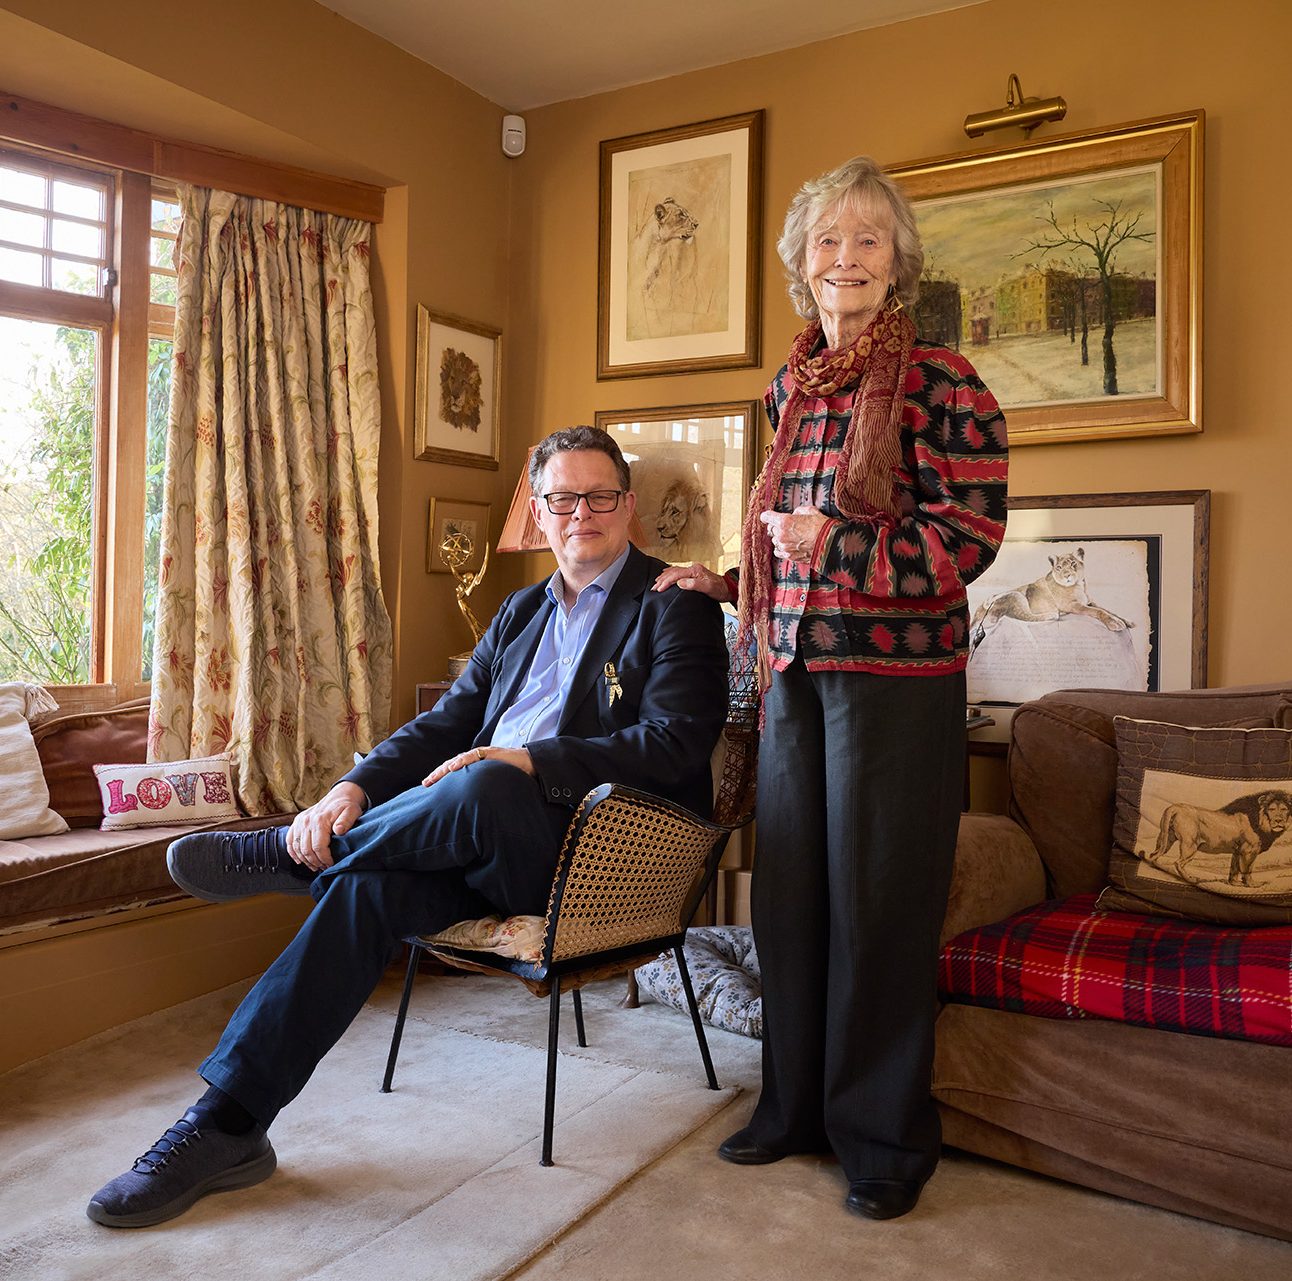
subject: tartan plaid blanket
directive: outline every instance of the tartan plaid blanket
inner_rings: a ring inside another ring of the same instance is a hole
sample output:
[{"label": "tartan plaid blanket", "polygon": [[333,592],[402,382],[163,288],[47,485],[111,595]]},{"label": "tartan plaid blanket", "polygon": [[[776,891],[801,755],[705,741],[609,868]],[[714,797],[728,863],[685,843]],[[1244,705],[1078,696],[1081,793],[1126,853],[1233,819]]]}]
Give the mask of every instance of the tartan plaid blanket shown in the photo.
[{"label": "tartan plaid blanket", "polygon": [[947,942],[940,959],[939,986],[942,1000],[1053,1018],[1103,1018],[1183,1033],[1292,1045],[1292,926],[1234,928],[1118,911],[1096,911],[1094,894],[1037,904],[996,924],[968,931]]}]

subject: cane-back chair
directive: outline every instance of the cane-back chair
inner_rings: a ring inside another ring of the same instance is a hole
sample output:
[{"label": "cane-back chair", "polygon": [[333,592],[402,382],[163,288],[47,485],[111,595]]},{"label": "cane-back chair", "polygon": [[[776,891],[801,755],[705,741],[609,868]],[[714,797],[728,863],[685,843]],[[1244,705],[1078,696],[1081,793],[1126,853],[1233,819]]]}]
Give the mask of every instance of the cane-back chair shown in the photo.
[{"label": "cane-back chair", "polygon": [[381,1092],[390,1091],[418,963],[425,952],[444,965],[470,971],[510,974],[549,1003],[546,1092],[541,1165],[551,1166],[560,993],[572,991],[578,1045],[587,1045],[579,990],[587,983],[626,972],[670,949],[678,964],[709,1087],[719,1089],[683,951],[685,931],[713,879],[730,835],[752,818],[757,750],[757,701],[746,688],[732,693],[724,735],[715,754],[715,804],[713,820],[705,820],[670,802],[619,784],[596,787],[578,805],[565,837],[542,926],[541,943],[526,955],[513,956],[449,944],[444,937],[462,936],[460,926],[436,936],[409,936],[410,956]]}]

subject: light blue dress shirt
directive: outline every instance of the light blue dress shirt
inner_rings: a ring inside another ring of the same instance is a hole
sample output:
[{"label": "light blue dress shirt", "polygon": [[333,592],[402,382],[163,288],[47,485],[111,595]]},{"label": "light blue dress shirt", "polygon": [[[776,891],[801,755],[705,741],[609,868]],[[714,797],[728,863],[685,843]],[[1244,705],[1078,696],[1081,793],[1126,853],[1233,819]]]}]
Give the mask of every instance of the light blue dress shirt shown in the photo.
[{"label": "light blue dress shirt", "polygon": [[497,721],[490,746],[515,748],[556,735],[570,686],[584,648],[605,605],[609,593],[627,561],[627,547],[620,557],[580,592],[573,606],[567,610],[564,603],[564,585],[559,569],[547,582],[545,592],[555,606],[547,621],[519,696]]}]

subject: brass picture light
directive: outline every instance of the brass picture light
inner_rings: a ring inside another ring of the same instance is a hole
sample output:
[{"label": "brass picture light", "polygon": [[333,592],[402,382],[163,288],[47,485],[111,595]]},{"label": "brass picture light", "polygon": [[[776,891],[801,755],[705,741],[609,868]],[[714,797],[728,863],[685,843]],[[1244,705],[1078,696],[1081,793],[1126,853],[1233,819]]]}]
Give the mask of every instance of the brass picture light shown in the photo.
[{"label": "brass picture light", "polygon": [[1018,75],[1010,73],[1007,83],[1007,98],[1005,107],[965,116],[964,131],[972,139],[993,130],[1009,127],[1021,127],[1027,134],[1044,122],[1062,120],[1066,114],[1067,106],[1062,96],[1044,99],[1024,97]]}]

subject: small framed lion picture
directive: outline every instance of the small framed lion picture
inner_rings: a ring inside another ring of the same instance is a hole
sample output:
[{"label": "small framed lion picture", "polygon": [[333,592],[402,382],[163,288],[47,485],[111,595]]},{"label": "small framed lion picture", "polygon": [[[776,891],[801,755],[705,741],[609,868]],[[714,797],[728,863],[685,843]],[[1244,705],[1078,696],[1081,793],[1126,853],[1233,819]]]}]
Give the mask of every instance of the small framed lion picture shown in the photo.
[{"label": "small framed lion picture", "polygon": [[417,306],[417,346],[415,400],[415,457],[424,460],[492,469],[499,467],[500,445],[501,330],[490,326]]},{"label": "small framed lion picture", "polygon": [[970,743],[1006,742],[1013,711],[1022,703],[1063,688],[1126,690],[1141,692],[1205,687],[1207,678],[1209,490],[1046,496],[1010,496],[1006,538],[993,564],[967,587],[969,618],[967,688],[969,705],[996,722],[974,733]]}]

